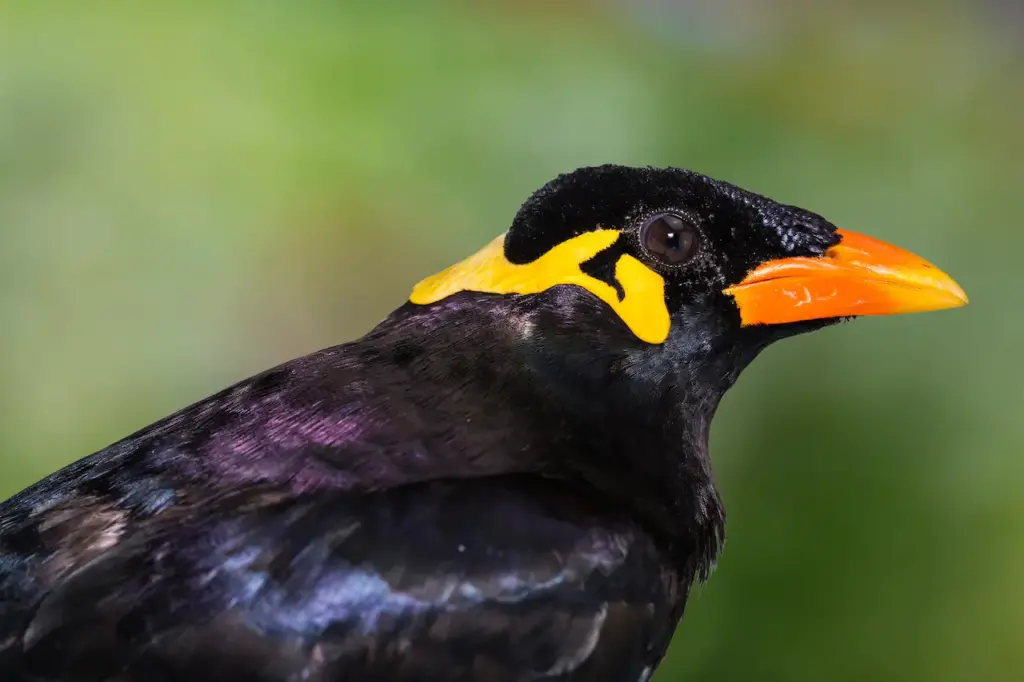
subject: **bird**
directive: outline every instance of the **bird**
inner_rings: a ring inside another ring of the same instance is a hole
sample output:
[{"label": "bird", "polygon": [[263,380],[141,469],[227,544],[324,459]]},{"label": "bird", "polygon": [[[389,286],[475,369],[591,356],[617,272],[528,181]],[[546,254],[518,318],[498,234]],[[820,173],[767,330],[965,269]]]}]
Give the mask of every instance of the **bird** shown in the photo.
[{"label": "bird", "polygon": [[281,364],[230,386],[61,469],[0,503],[0,679],[9,682],[333,682],[346,680],[402,682],[645,682],[661,662],[694,586],[707,579],[725,540],[725,512],[708,455],[709,428],[721,398],[760,351],[776,341],[860,316],[940,310],[967,304],[966,294],[948,275],[916,255],[878,239],[837,227],[822,216],[686,169],[602,165],[565,172],[528,196],[505,231],[466,259],[421,281],[403,303],[362,337]]}]

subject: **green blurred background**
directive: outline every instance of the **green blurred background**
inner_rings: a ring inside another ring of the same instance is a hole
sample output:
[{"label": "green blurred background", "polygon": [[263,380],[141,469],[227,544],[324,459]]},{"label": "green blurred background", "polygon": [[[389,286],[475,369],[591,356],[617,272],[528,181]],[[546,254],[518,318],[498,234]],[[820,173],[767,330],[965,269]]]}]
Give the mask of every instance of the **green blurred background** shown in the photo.
[{"label": "green blurred background", "polygon": [[603,162],[684,166],[817,211],[838,223],[909,247],[952,273],[973,299],[965,310],[856,322],[783,343],[764,353],[727,397],[714,424],[712,451],[731,520],[726,553],[710,583],[696,595],[658,680],[763,682],[815,680],[980,681],[1024,680],[1024,423],[1020,351],[1024,337],[1024,230],[1024,12],[1017,2],[774,2],[752,0],[557,2],[67,2],[0,0],[0,497],[226,384],[294,356],[356,337],[404,300],[414,281],[460,258],[504,229],[526,194],[560,171]]}]

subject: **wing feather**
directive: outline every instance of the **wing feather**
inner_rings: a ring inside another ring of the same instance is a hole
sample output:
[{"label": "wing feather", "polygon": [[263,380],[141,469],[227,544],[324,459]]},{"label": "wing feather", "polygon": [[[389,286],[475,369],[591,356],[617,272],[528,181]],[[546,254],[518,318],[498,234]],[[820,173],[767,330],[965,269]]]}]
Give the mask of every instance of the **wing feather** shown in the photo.
[{"label": "wing feather", "polygon": [[646,665],[661,655],[675,623],[679,586],[652,540],[629,522],[617,520],[552,482],[508,477],[491,480],[424,484],[366,495],[290,495],[252,490],[199,502],[183,513],[158,516],[62,579],[35,608],[22,637],[23,666],[40,680],[82,681],[189,680],[321,681],[348,680],[428,681],[610,680],[637,679]]}]

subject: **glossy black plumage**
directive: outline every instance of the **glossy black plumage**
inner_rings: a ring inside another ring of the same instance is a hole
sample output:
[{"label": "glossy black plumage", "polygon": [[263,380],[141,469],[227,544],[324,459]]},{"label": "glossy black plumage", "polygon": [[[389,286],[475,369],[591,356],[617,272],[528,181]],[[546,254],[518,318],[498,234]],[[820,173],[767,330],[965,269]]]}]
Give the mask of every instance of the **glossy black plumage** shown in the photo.
[{"label": "glossy black plumage", "polygon": [[[103,678],[127,666],[141,679],[309,680],[358,679],[383,680],[460,679],[518,680],[526,673],[536,679],[563,679],[562,673],[612,665],[622,679],[637,679],[650,646],[664,646],[671,631],[666,625],[679,588],[676,577],[662,582],[644,579],[661,566],[661,552],[628,518],[617,518],[547,483],[512,477],[426,484],[352,498],[315,492],[299,501],[269,490],[248,490],[203,502],[182,518],[169,517],[143,525],[134,536],[63,582],[36,610],[27,639],[32,669],[63,679]],[[604,655],[591,655],[599,641]]]},{"label": "glossy black plumage", "polygon": [[[707,457],[707,433],[718,402],[743,368],[769,342],[828,322],[745,328],[719,289],[765,258],[791,253],[817,255],[835,239],[830,225],[819,217],[687,172],[601,168],[570,177],[571,198],[549,185],[525,206],[505,245],[510,251],[558,232],[557,210],[563,197],[583,221],[547,245],[600,225],[625,225],[639,213],[673,203],[704,218],[712,248],[689,276],[667,281],[673,324],[664,344],[645,344],[599,300],[580,287],[559,286],[532,296],[462,292],[430,306],[405,304],[361,340],[295,360],[235,385],[62,470],[0,505],[0,679],[77,681],[206,680],[578,680],[641,680],[659,661],[683,610],[691,582],[706,575],[723,539],[724,517]],[[619,248],[640,255],[625,233]]]}]

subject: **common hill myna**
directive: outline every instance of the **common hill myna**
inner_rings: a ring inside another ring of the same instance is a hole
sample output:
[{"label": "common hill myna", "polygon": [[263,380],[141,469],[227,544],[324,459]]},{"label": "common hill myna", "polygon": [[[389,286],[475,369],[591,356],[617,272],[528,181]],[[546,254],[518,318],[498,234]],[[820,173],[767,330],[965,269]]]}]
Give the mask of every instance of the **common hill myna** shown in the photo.
[{"label": "common hill myna", "polygon": [[708,457],[708,431],[718,403],[744,367],[769,343],[855,316],[935,310],[966,304],[965,293],[943,272],[905,250],[835,226],[822,217],[687,170],[608,166],[577,169],[550,182],[526,200],[506,232],[467,259],[417,284],[408,300],[361,339],[290,361],[223,390],[56,472],[0,504],[0,679],[4,682],[485,682],[646,680],[663,657],[693,584],[706,578],[723,542],[725,517]]}]

